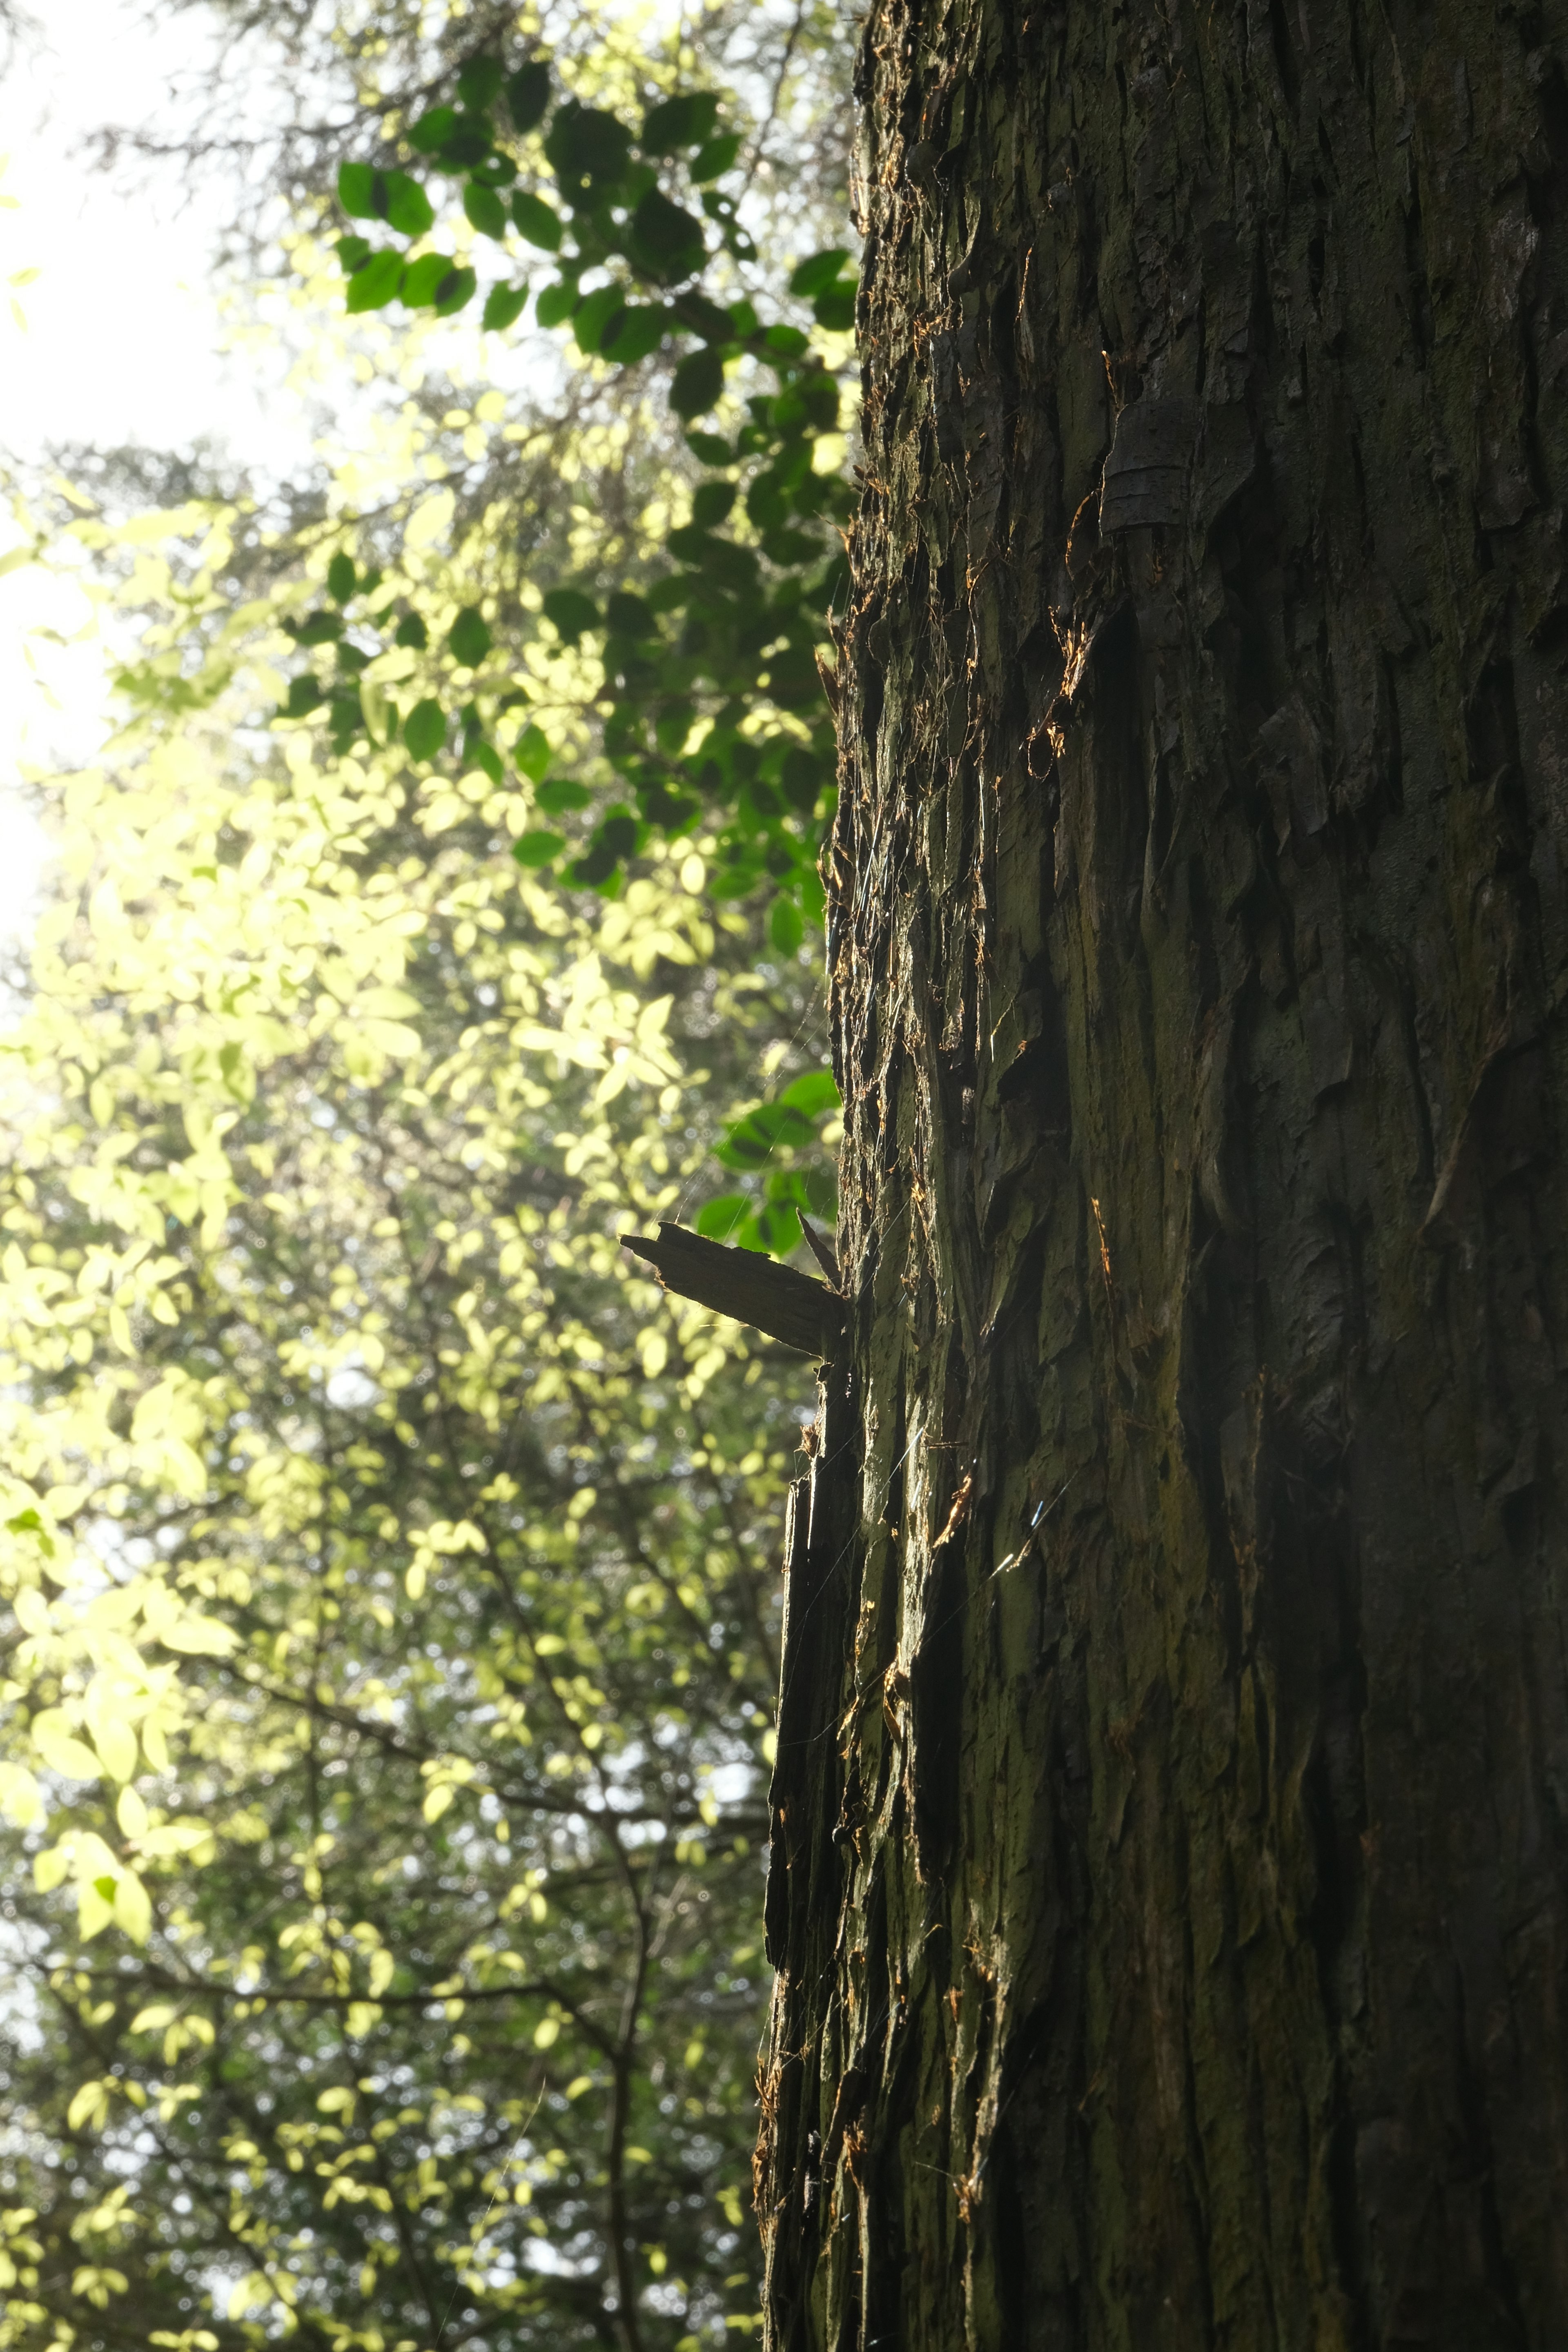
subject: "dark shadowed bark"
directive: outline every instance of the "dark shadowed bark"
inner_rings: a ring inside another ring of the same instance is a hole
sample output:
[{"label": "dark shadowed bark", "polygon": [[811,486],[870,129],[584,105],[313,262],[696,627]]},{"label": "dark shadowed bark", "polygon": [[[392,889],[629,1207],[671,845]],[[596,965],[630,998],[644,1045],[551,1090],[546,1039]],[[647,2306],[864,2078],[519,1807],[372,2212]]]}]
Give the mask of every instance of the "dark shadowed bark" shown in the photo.
[{"label": "dark shadowed bark", "polygon": [[865,490],[842,674],[843,792],[832,881],[830,985],[847,1119],[841,1252],[850,1324],[792,1523],[769,1933],[778,1968],[759,2174],[773,2347],[1327,2351],[1568,2346],[1568,1666],[1565,1662],[1568,1301],[1568,617],[1563,502],[1568,492],[1568,8],[1458,0],[876,0],[866,30]]}]

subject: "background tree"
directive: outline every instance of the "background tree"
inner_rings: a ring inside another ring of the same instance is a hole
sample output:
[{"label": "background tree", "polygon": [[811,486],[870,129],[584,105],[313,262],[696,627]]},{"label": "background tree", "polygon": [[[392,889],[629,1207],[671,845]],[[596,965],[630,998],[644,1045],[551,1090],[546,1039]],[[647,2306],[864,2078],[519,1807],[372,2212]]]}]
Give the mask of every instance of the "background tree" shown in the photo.
[{"label": "background tree", "polygon": [[[263,730],[300,595],[327,593],[331,541],[308,510],[284,550],[255,513],[194,499],[171,514],[70,526],[140,629],[124,682],[142,712],[105,765],[54,795],[64,870],[35,948],[26,1014],[6,1038],[5,1465],[7,1998],[17,2019],[5,2073],[7,2339],[20,2345],[262,2343],[280,2326],[335,2346],[710,2342],[755,2311],[756,2245],[744,2219],[761,1988],[757,1929],[776,1605],[775,1500],[804,1393],[798,1367],[661,1297],[616,1245],[624,1225],[676,1211],[763,1071],[812,1082],[803,1142],[824,1124],[807,974],[787,961],[760,971],[756,919],[704,906],[703,836],[653,845],[617,898],[563,899],[509,855],[531,803],[530,720],[515,709],[497,731],[508,769],[437,770],[387,731],[342,754],[309,725]],[[463,559],[418,536],[387,588],[473,610]]]},{"label": "background tree", "polygon": [[865,26],[865,447],[830,912],[832,1029],[847,1121],[841,1174],[852,1342],[833,1372],[807,1509],[794,1512],[769,1914],[778,1979],[765,2100],[769,2340],[778,2346],[1553,2346],[1564,2338],[1563,1642],[1563,962],[1564,31],[1561,8],[964,6],[930,12],[886,0]]}]

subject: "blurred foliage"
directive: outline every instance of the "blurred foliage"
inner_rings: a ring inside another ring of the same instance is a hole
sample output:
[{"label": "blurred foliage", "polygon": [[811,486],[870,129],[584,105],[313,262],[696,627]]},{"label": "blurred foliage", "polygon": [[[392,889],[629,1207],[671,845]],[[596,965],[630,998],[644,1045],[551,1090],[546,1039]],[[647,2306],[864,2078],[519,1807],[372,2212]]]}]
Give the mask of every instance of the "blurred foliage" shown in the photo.
[{"label": "blurred foliage", "polygon": [[[284,2328],[337,2347],[708,2343],[755,2309],[755,2236],[744,2212],[762,1977],[757,1926],[776,1617],[778,1495],[810,1372],[752,1336],[665,1297],[615,1244],[626,1224],[676,1213],[771,1040],[810,1031],[805,973],[759,974],[754,926],[704,906],[698,849],[650,850],[646,875],[587,919],[508,856],[528,790],[475,770],[454,787],[415,767],[397,740],[324,760],[312,735],[247,730],[279,639],[265,604],[227,616],[165,674],[238,518],[194,509],[129,527],[136,561],[117,593],[166,618],[142,634],[142,712],[106,765],[59,788],[60,879],[37,937],[31,1003],[0,1044],[8,1152],[0,1193],[0,1592],[4,1592],[6,2049],[0,2096],[10,2247],[0,2343],[259,2345]],[[782,1080],[807,1077],[810,1051],[773,1052]]]},{"label": "blurred foliage", "polygon": [[[16,507],[12,552],[71,569],[96,605],[128,723],[96,769],[46,788],[60,856],[24,998],[0,1041],[1,1789],[5,2042],[0,2055],[0,2347],[232,2352],[296,2335],[340,2352],[589,2346],[687,2352],[749,2332],[759,2295],[750,2197],[765,1775],[775,1683],[779,1495],[812,1382],[802,1360],[665,1296],[616,1241],[662,1215],[784,1255],[805,1209],[832,1222],[837,1100],[824,1074],[810,925],[830,727],[815,686],[848,447],[825,404],[850,342],[822,298],[847,274],[787,278],[842,206],[846,27],[831,10],[735,5],[664,34],[611,12],[222,3],[221,79],[251,44],[280,79],[168,135],[183,156],[249,172],[247,268],[283,273],[237,336],[292,342],[304,384],[338,401],[310,479],[258,485],[214,453],[77,452]],[[514,264],[530,199],[563,209],[548,284],[505,345],[481,320],[477,250]],[[346,315],[337,171],[351,148],[348,194],[395,295]],[[629,128],[613,181],[555,134],[589,108]],[[616,318],[656,308],[661,341],[613,365]],[[698,139],[661,141],[657,107],[699,90]],[[529,129],[515,79],[549,55],[552,100]]]}]

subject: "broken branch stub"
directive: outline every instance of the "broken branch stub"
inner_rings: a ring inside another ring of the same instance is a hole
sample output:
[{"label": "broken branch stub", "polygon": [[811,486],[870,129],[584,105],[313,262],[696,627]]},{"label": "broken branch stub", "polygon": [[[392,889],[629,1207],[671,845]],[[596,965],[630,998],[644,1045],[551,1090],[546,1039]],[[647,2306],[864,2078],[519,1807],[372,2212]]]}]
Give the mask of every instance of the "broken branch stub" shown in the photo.
[{"label": "broken branch stub", "polygon": [[666,1289],[750,1326],[788,1348],[822,1360],[833,1356],[843,1327],[844,1299],[828,1286],[756,1252],[718,1244],[668,1222],[660,1222],[657,1237],[630,1234],[622,1235],[623,1245],[655,1267]]}]

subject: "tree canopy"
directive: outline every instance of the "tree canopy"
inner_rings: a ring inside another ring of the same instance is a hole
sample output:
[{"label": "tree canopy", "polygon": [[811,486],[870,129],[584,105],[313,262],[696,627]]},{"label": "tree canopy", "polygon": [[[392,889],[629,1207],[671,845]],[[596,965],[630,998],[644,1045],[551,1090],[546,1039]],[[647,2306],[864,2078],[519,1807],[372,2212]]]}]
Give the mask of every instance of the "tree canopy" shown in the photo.
[{"label": "tree canopy", "polygon": [[[765,666],[815,648],[828,610],[824,551],[845,456],[822,407],[774,413],[836,359],[795,326],[739,320],[612,373],[582,330],[535,397],[492,383],[464,323],[350,312],[309,178],[289,172],[289,264],[321,381],[364,383],[358,441],[310,484],[263,488],[180,461],[177,506],[146,501],[169,471],[138,453],[72,453],[68,491],[17,488],[18,547],[78,568],[119,651],[126,727],[90,772],[43,786],[60,854],[17,1017],[0,1041],[8,1142],[0,1267],[6,2000],[1,2342],[229,2347],[296,2332],[331,2347],[700,2346],[750,2327],[758,2295],[748,2176],[762,2004],[761,1845],[776,1664],[778,1497],[810,1387],[803,1360],[666,1297],[616,1245],[626,1225],[671,1213],[784,1253],[805,1206],[831,1220],[834,1118],[808,948],[830,719]],[[638,94],[645,173],[663,58],[608,28],[573,52],[543,138],[604,88]],[[721,369],[724,455],[671,429],[659,385],[696,358]],[[741,189],[723,221],[729,258],[772,217]],[[421,63],[399,19],[383,56]],[[710,490],[741,493],[727,533]]]}]

